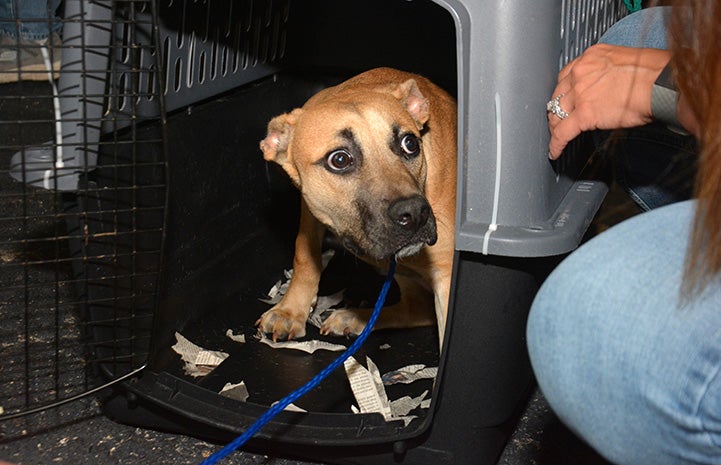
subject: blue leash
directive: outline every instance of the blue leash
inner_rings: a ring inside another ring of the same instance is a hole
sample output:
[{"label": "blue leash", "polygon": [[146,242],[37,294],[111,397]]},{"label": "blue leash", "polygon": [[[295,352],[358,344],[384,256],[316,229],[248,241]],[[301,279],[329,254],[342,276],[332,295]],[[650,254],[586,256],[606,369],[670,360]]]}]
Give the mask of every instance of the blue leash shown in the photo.
[{"label": "blue leash", "polygon": [[200,465],[214,465],[242,446],[273,418],[290,404],[307,393],[318,385],[329,375],[346,361],[352,355],[357,351],[367,338],[380,315],[380,311],[384,304],[393,279],[396,264],[395,259],[391,258],[387,275],[369,320],[361,333],[351,345],[338,357],[303,386],[292,392],[271,407],[262,415],[243,433],[227,445],[203,461]]}]

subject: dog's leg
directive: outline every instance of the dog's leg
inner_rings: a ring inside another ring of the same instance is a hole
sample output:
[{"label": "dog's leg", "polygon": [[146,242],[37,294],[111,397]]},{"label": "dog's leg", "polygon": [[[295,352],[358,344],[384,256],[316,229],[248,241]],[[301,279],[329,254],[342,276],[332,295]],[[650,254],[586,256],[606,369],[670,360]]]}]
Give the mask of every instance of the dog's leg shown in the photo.
[{"label": "dog's leg", "polygon": [[[395,279],[399,286],[402,299],[397,303],[383,308],[374,329],[414,327],[434,325],[435,321],[432,292],[422,286],[416,279],[398,274]],[[321,333],[325,335],[358,335],[365,328],[373,309],[362,309],[339,309],[332,312],[324,322],[321,328]]]},{"label": "dog's leg", "polygon": [[256,323],[260,330],[265,333],[272,333],[273,341],[286,338],[290,340],[296,337],[303,337],[306,332],[306,322],[312,306],[316,303],[318,288],[322,269],[321,258],[322,242],[325,228],[310,212],[304,200],[302,200],[299,231],[295,243],[295,253],[293,263],[293,275],[286,293],[278,304],[264,313]]}]

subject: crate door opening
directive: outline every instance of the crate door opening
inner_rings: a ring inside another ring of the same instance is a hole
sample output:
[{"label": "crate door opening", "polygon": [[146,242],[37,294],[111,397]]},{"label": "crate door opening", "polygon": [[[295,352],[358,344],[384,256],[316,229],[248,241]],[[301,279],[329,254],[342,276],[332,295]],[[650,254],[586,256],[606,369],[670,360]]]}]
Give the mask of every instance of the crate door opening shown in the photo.
[{"label": "crate door opening", "polygon": [[[388,66],[424,75],[454,94],[456,77],[455,29],[452,18],[444,9],[429,1],[375,1],[365,3],[329,1],[288,3],[284,45],[274,74],[169,115],[169,208],[162,298],[155,335],[151,370],[219,394],[240,400],[230,410],[253,413],[258,405],[266,408],[313,377],[339,355],[351,341],[345,338],[321,336],[317,327],[309,323],[300,342],[315,341],[326,347],[311,354],[298,350],[274,347],[256,338],[255,322],[279,297],[290,276],[300,202],[298,192],[277,166],[265,162],[258,147],[270,118],[299,106],[317,91],[373,67]],[[383,405],[387,413],[364,420],[371,426],[362,435],[378,442],[391,440],[393,433],[419,431],[426,426],[435,371],[439,364],[437,331],[435,327],[375,331],[354,358],[366,369],[376,368],[386,382]],[[318,307],[348,303],[372,307],[384,278],[328,238],[325,244],[328,265],[321,282]],[[345,372],[341,369],[297,402],[296,407],[321,416],[347,414],[345,433],[338,422],[323,423],[334,430],[333,444],[357,442],[361,415],[352,413],[358,406]],[[243,429],[243,425],[207,417],[207,421],[233,431]],[[405,409],[399,404],[392,420],[385,402],[408,399]],[[289,428],[281,440],[299,440],[301,433]],[[398,289],[392,290],[387,305],[398,299]],[[322,442],[324,433],[313,439]]]}]

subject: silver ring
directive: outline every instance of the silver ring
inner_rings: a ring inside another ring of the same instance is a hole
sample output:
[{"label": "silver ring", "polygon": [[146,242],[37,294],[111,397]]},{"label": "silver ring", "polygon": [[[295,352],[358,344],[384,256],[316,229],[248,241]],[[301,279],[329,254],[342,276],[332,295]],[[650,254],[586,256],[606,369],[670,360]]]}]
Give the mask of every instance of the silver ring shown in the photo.
[{"label": "silver ring", "polygon": [[547,112],[549,112],[553,114],[561,119],[566,119],[569,115],[569,113],[563,110],[560,105],[560,100],[565,94],[562,93],[553,99],[547,102],[546,107]]}]

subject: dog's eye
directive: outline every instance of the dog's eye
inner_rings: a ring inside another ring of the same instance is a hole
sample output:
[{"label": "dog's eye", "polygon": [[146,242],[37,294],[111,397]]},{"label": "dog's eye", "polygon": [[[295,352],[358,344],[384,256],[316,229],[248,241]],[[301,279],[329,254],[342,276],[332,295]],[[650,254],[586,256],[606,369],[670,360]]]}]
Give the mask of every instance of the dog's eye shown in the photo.
[{"label": "dog's eye", "polygon": [[415,135],[411,134],[407,134],[402,137],[400,142],[400,146],[404,154],[409,157],[413,157],[417,156],[420,152],[420,143],[418,139]]},{"label": "dog's eye", "polygon": [[352,155],[347,151],[343,149],[333,150],[335,151],[330,152],[326,158],[326,167],[331,171],[336,173],[340,173],[344,172],[348,170],[352,167],[354,163],[354,159]]}]

